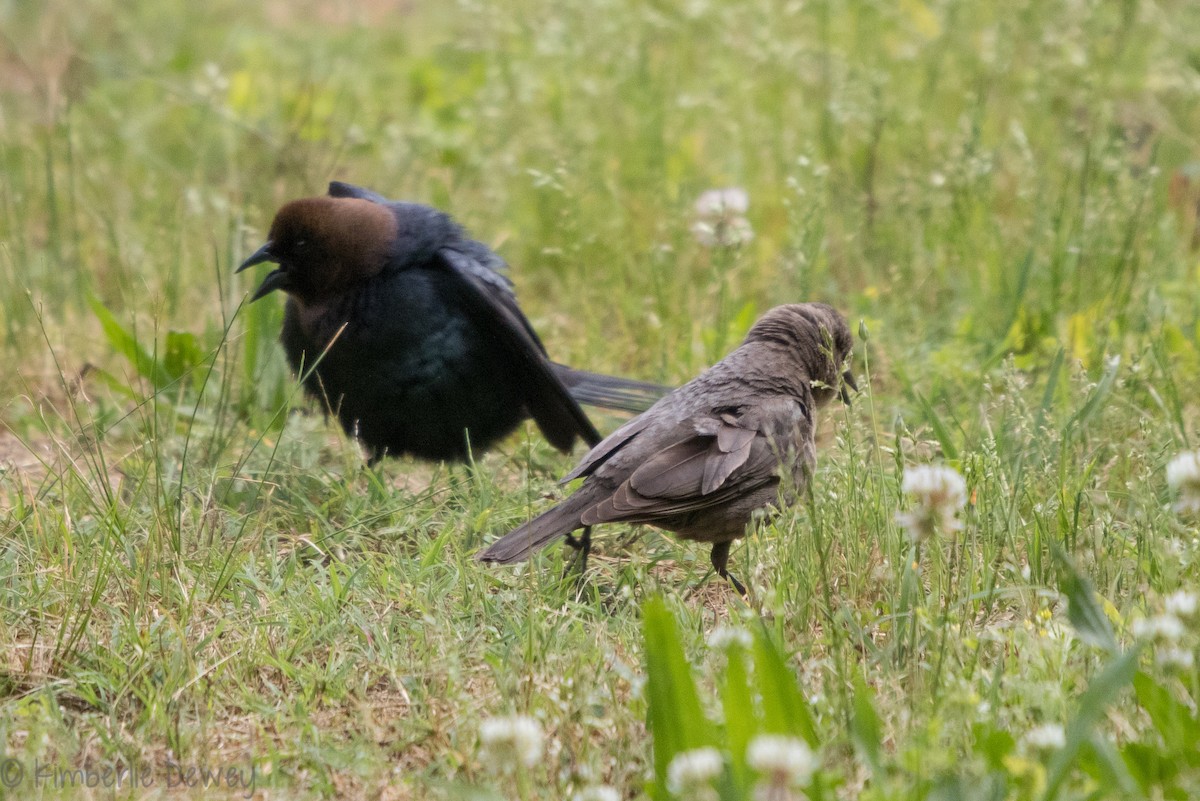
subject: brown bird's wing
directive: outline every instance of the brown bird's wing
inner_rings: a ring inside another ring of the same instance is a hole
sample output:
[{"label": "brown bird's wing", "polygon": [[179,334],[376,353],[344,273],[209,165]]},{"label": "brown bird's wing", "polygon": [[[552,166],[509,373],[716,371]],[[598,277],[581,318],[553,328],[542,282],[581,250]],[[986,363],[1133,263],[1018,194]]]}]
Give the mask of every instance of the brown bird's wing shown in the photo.
[{"label": "brown bird's wing", "polygon": [[583,512],[580,521],[585,525],[607,522],[649,522],[724,504],[778,479],[781,455],[786,459],[788,449],[794,447],[797,436],[811,436],[811,420],[806,405],[789,398],[775,398],[749,406],[724,409],[714,415],[693,420],[690,431],[681,427],[678,439],[669,442],[638,466],[611,495]]},{"label": "brown bird's wing", "polygon": [[528,410],[550,443],[560,450],[569,451],[577,435],[590,446],[600,443],[601,437],[583,411],[554,372],[543,345],[520,309],[506,279],[494,269],[479,261],[476,253],[449,247],[438,250],[437,254],[443,265],[461,279],[462,299],[482,329],[496,336],[511,357],[513,367],[520,372],[529,389],[525,399]]},{"label": "brown bird's wing", "polygon": [[649,411],[624,424],[595,446],[583,458],[578,465],[558,483],[565,484],[580,477],[590,475],[603,465],[616,453],[653,422]]}]

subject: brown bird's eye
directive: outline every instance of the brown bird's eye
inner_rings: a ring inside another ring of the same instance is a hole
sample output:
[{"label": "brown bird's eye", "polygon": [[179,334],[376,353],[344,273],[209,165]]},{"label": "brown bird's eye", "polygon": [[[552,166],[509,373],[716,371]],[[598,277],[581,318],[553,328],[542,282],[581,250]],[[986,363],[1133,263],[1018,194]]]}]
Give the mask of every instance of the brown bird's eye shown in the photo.
[{"label": "brown bird's eye", "polygon": [[295,241],[294,246],[294,250],[304,250],[307,246],[307,240],[302,239]]}]

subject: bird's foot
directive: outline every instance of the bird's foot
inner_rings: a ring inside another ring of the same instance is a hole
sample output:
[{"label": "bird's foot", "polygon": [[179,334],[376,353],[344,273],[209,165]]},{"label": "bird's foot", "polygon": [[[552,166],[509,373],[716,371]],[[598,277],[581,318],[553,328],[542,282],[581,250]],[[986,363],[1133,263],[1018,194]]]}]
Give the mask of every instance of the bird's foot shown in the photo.
[{"label": "bird's foot", "polygon": [[721,571],[720,575],[729,581],[737,592],[744,598],[748,597],[748,593],[745,587],[737,578],[727,571]]},{"label": "bird's foot", "polygon": [[738,593],[745,599],[748,594],[743,584],[727,571],[727,564],[730,548],[730,542],[726,541],[713,544],[711,555],[711,563],[716,573],[730,582]]},{"label": "bird's foot", "polygon": [[569,532],[565,538],[565,543],[576,551],[567,569],[568,573],[578,562],[578,571],[581,578],[586,571],[587,562],[591,547],[591,526],[585,526],[582,534],[578,539]]}]

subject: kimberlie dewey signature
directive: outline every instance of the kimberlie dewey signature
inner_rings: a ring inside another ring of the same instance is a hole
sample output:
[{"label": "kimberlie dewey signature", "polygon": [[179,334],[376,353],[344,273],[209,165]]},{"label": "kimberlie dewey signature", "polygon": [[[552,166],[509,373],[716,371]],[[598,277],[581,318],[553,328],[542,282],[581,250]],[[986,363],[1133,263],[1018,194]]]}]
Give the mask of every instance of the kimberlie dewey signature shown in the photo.
[{"label": "kimberlie dewey signature", "polygon": [[0,781],[7,790],[30,785],[34,788],[71,789],[85,788],[114,790],[158,787],[172,789],[220,789],[228,791],[243,791],[243,797],[250,798],[255,790],[258,769],[252,765],[227,765],[203,763],[186,764],[170,760],[150,765],[128,766],[113,764],[100,764],[79,768],[68,768],[35,760],[30,766],[14,758],[0,759]]}]

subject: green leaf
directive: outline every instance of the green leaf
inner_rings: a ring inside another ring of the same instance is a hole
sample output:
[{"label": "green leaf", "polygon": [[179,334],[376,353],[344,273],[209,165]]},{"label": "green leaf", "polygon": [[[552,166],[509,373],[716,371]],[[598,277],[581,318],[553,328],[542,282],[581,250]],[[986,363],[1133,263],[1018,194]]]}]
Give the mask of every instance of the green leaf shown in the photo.
[{"label": "green leaf", "polygon": [[765,630],[758,630],[755,642],[755,662],[759,693],[763,699],[764,715],[763,727],[766,732],[800,736],[814,749],[819,746],[820,740],[813,715],[798,685],[795,675],[774,645]]},{"label": "green leaf", "polygon": [[105,336],[111,347],[126,358],[131,363],[138,374],[152,382],[157,389],[169,384],[172,378],[163,368],[138,342],[131,332],[121,324],[111,312],[95,296],[89,296],[88,301],[93,313],[100,323]]},{"label": "green leaf", "polygon": [[1126,744],[1121,750],[1121,756],[1127,768],[1137,781],[1143,793],[1148,794],[1152,788],[1163,787],[1173,782],[1180,772],[1181,765],[1155,745],[1134,742]]},{"label": "green leaf", "polygon": [[730,753],[734,780],[738,787],[749,789],[749,775],[745,761],[746,749],[751,739],[758,733],[759,723],[756,717],[746,667],[746,654],[741,644],[733,643],[726,650],[726,667],[721,688],[721,698],[724,717],[726,740]]},{"label": "green leaf", "polygon": [[1113,388],[1120,366],[1120,357],[1113,357],[1108,363],[1105,371],[1098,383],[1083,405],[1067,423],[1065,430],[1069,431],[1073,428],[1081,429],[1103,408]]},{"label": "green leaf", "polygon": [[676,753],[715,744],[712,723],[704,716],[696,686],[678,634],[674,618],[658,595],[647,600],[643,607],[643,629],[647,670],[648,722],[653,738],[653,751],[656,779],[656,797],[667,798],[666,782],[667,768]]},{"label": "green leaf", "polygon": [[1196,749],[1200,740],[1200,722],[1189,707],[1175,699],[1167,688],[1158,683],[1150,675],[1140,672],[1132,679],[1139,704],[1145,709],[1156,729],[1162,737],[1169,753],[1194,766],[1200,764],[1200,752]]},{"label": "green leaf", "polygon": [[958,460],[959,453],[949,429],[942,421],[940,416],[929,401],[919,392],[913,389],[913,394],[920,405],[936,437],[947,460],[954,461]]},{"label": "green leaf", "polygon": [[1015,749],[1015,738],[1007,731],[996,728],[990,724],[978,723],[972,727],[976,752],[983,755],[989,768],[993,770],[1006,771],[1004,761]]},{"label": "green leaf", "polygon": [[1114,660],[1094,679],[1081,697],[1078,710],[1074,718],[1067,727],[1065,744],[1054,756],[1049,766],[1046,788],[1042,796],[1043,801],[1055,798],[1083,743],[1089,739],[1094,727],[1109,706],[1132,680],[1136,672],[1139,649],[1134,647]]},{"label": "green leaf", "polygon": [[445,526],[441,531],[427,546],[421,556],[421,569],[425,570],[445,560],[445,555],[451,546],[451,541],[458,532],[452,526]]},{"label": "green leaf", "polygon": [[176,380],[186,375],[204,362],[205,355],[195,336],[189,332],[169,331],[166,337],[165,354],[162,363],[162,367],[171,378]]},{"label": "green leaf", "polygon": [[874,704],[874,694],[861,675],[857,675],[854,682],[853,715],[850,724],[850,733],[852,741],[863,759],[877,778],[882,778],[882,726]]},{"label": "green leaf", "polygon": [[1003,777],[1005,773],[995,773],[982,777],[969,777],[950,775],[939,777],[924,797],[924,801],[1005,801],[1007,787]]},{"label": "green leaf", "polygon": [[1065,357],[1065,350],[1060,347],[1056,353],[1047,374],[1046,383],[1038,413],[1035,431],[1040,430],[1053,404]]},{"label": "green leaf", "polygon": [[1090,581],[1077,569],[1070,558],[1058,544],[1051,542],[1051,550],[1059,566],[1059,590],[1068,600],[1068,618],[1082,640],[1114,654],[1117,650],[1117,644],[1111,624],[1104,612]]},{"label": "green leaf", "polygon": [[1081,750],[1080,758],[1081,768],[1095,779],[1102,787],[1117,788],[1121,791],[1117,797],[1124,799],[1144,798],[1144,795],[1118,752],[1110,741],[1100,732],[1093,732]]}]

